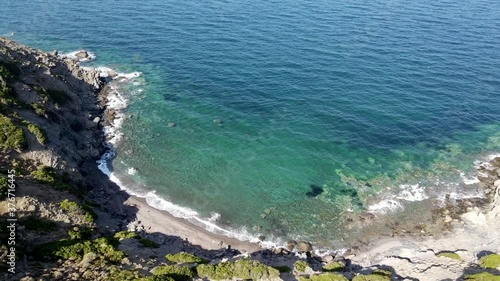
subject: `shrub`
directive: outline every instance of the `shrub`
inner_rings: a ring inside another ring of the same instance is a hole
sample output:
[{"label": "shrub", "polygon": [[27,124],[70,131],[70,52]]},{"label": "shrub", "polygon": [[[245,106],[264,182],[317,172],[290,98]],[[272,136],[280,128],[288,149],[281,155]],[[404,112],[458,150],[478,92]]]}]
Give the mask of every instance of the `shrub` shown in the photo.
[{"label": "shrub", "polygon": [[68,237],[69,235],[70,239],[75,240],[87,239],[91,237],[92,231],[91,229],[87,228],[83,228],[81,229],[77,227],[72,228],[74,229],[68,231]]},{"label": "shrub", "polygon": [[97,238],[99,239],[85,241],[77,240],[61,240],[41,245],[35,248],[33,253],[35,257],[42,258],[40,257],[48,256],[52,258],[58,258],[56,257],[67,259],[73,258],[81,260],[85,254],[92,252],[96,254],[100,259],[106,262],[117,263],[126,257],[124,253],[116,249],[118,242],[113,238]]},{"label": "shrub", "polygon": [[199,277],[216,280],[233,279],[233,278],[246,280],[250,279],[255,280],[270,279],[279,278],[280,272],[276,269],[253,260],[247,260],[239,260],[235,262],[225,262],[214,265],[199,265],[196,269]]},{"label": "shrub", "polygon": [[334,273],[325,273],[321,274],[311,275],[307,277],[301,276],[299,276],[299,281],[348,281],[348,279],[342,275]]},{"label": "shrub", "polygon": [[206,263],[207,261],[192,254],[184,252],[179,252],[181,253],[174,254],[170,254],[166,255],[166,259],[171,262],[178,263],[176,264],[183,263]]},{"label": "shrub", "polygon": [[71,186],[67,183],[69,183],[69,179],[67,175],[59,175],[54,168],[46,166],[40,166],[37,171],[31,172],[31,176],[39,182],[43,183],[62,190],[66,190],[71,189]]},{"label": "shrub", "polygon": [[160,245],[148,239],[144,238],[140,238],[139,241],[140,244],[145,247],[150,248],[159,248],[160,246]]},{"label": "shrub", "polygon": [[119,239],[129,239],[131,238],[138,239],[142,238],[136,233],[131,231],[119,231],[121,232],[117,232],[114,236],[114,238]]},{"label": "shrub", "polygon": [[500,255],[498,254],[491,254],[481,258],[479,261],[481,267],[495,269],[500,267]]},{"label": "shrub", "polygon": [[31,102],[31,107],[34,109],[36,114],[42,116],[47,117],[47,109],[45,105],[41,103],[37,102],[33,102],[32,104]]},{"label": "shrub", "polygon": [[7,197],[8,194],[9,184],[8,178],[5,176],[1,175],[0,178],[0,200],[2,200]]},{"label": "shrub", "polygon": [[40,144],[45,145],[47,142],[47,138],[45,130],[34,124],[29,123],[27,127],[30,133],[32,133],[36,138]]},{"label": "shrub", "polygon": [[64,210],[69,214],[72,215],[76,215],[80,214],[84,216],[84,221],[88,223],[93,223],[97,218],[98,217],[96,213],[88,206],[84,205],[80,205],[77,203],[66,199],[60,202],[60,207]]},{"label": "shrub", "polygon": [[58,227],[57,223],[53,222],[54,221],[45,220],[33,217],[28,217],[30,218],[24,219],[22,220],[22,224],[23,224],[26,230],[36,231],[41,232],[47,232],[52,231],[57,229]]},{"label": "shrub", "polygon": [[22,150],[27,147],[27,141],[25,136],[23,130],[15,125],[9,118],[4,116],[0,114],[0,146],[6,149],[15,149]]},{"label": "shrub", "polygon": [[31,176],[38,181],[46,184],[53,185],[56,183],[58,176],[56,171],[54,168],[46,166],[42,166],[38,168],[38,170],[31,173]]},{"label": "shrub", "polygon": [[6,78],[6,79],[10,79],[18,77],[20,74],[20,70],[18,66],[14,63],[0,61],[0,76]]},{"label": "shrub", "polygon": [[153,274],[156,276],[168,277],[172,278],[177,281],[190,280],[192,279],[193,275],[193,273],[189,267],[185,266],[178,266],[162,265],[164,266],[159,266],[154,269]]},{"label": "shrub", "polygon": [[117,266],[111,266],[110,269],[110,274],[108,280],[130,281],[137,281],[141,279],[139,278],[143,278],[143,276],[140,272],[136,271],[126,270],[122,269]]}]

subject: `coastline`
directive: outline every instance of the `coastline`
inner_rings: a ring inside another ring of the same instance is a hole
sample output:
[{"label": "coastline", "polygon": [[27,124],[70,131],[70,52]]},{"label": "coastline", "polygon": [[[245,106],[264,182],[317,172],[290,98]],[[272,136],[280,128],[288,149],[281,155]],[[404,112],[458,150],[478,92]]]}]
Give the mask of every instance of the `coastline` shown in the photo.
[{"label": "coastline", "polygon": [[[111,237],[119,239],[114,235],[127,230],[158,247],[146,247],[132,238],[123,238],[120,247],[128,256],[119,262],[129,266],[131,261],[149,274],[154,271],[142,264],[148,256],[152,265],[162,266],[165,262],[161,259],[167,253],[177,253],[184,251],[208,258],[215,264],[227,260],[234,261],[240,257],[239,251],[249,254],[255,260],[271,266],[287,266],[294,271],[283,273],[275,280],[301,280],[302,276],[329,274],[324,267],[333,262],[342,262],[341,274],[353,280],[357,275],[388,268],[393,280],[401,280],[411,275],[410,280],[442,280],[448,278],[460,279],[465,274],[480,272],[478,268],[472,266],[486,252],[500,252],[500,242],[497,236],[500,231],[500,156],[478,165],[478,179],[487,191],[489,203],[483,207],[473,201],[466,201],[464,212],[449,214],[451,231],[441,237],[425,237],[397,235],[391,238],[376,239],[358,248],[354,247],[343,253],[316,255],[312,245],[298,243],[295,253],[278,247],[272,250],[264,249],[257,243],[246,242],[213,233],[186,220],[150,206],[145,199],[126,193],[110,177],[100,170],[96,162],[106,152],[103,131],[103,122],[112,124],[114,120],[104,120],[109,116],[117,116],[106,111],[105,85],[99,79],[98,70],[79,67],[77,62],[34,50],[27,49],[41,58],[36,61],[47,61],[47,65],[66,67],[69,71],[63,78],[78,78],[78,82],[71,80],[71,86],[83,90],[72,92],[74,99],[78,98],[82,106],[77,112],[82,120],[86,120],[86,129],[70,135],[67,139],[55,138],[53,133],[49,131],[52,141],[44,148],[51,158],[45,158],[31,150],[25,153],[26,158],[67,171],[74,170],[76,180],[82,179],[90,187],[80,199],[73,196],[71,200],[81,200],[84,205],[98,213],[98,219],[90,224],[95,226],[99,237]],[[51,193],[50,204],[31,203],[25,200],[26,210],[50,207],[61,206],[62,197],[69,196],[65,191],[54,189],[43,190],[37,183],[34,187],[40,193]],[[84,138],[89,140],[86,149],[79,151],[83,157],[73,161],[70,152],[59,151],[55,148]],[[296,267],[297,260],[312,268],[297,273]],[[443,252],[456,254],[460,259],[450,259],[439,256]],[[70,216],[64,226],[75,231]],[[15,48],[24,50],[25,46],[5,40]],[[57,125],[68,133],[70,129],[62,121]],[[67,240],[68,233],[63,231],[60,236]],[[33,196],[27,188],[25,196]],[[55,212],[57,220],[63,212]],[[12,56],[26,56],[20,52]],[[85,199],[93,199],[91,206]],[[68,104],[64,109],[73,109]],[[43,234],[37,233],[36,239]],[[52,162],[55,154],[58,158]],[[77,276],[72,280],[81,280]],[[72,264],[66,268],[76,267]],[[84,212],[80,215],[89,215]]]},{"label": "coastline", "polygon": [[130,230],[134,229],[141,230],[147,233],[153,233],[157,232],[163,234],[177,236],[184,240],[188,239],[191,244],[198,245],[207,250],[226,249],[229,244],[231,248],[244,252],[250,253],[258,251],[262,249],[259,244],[246,241],[242,241],[237,239],[213,233],[182,218],[177,218],[167,212],[159,210],[151,206],[142,198],[132,196],[125,201],[125,204],[137,208],[137,212],[135,215],[135,221],[131,222],[128,226]]}]

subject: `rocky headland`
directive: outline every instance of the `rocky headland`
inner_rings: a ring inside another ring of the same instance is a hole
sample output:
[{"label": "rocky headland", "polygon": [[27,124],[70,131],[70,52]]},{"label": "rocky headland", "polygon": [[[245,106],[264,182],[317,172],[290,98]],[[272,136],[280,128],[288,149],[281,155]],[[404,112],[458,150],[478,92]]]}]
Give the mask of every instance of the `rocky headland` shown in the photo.
[{"label": "rocky headland", "polygon": [[[1,280],[303,280],[430,280],[500,280],[500,158],[494,158],[480,165],[478,175],[488,197],[481,200],[468,200],[438,211],[439,223],[450,231],[437,237],[424,231],[425,235],[413,235],[402,229],[394,228],[392,236],[357,245],[346,251],[320,256],[314,253],[314,245],[304,241],[290,241],[287,248],[262,249],[257,243],[244,242],[217,235],[151,207],[142,200],[126,194],[97,168],[96,162],[106,150],[103,126],[112,123],[115,113],[107,107],[108,82],[117,74],[109,73],[105,79],[98,70],[80,67],[79,61],[93,58],[84,50],[71,56],[60,56],[57,51],[46,53],[0,37],[0,256]],[[10,226],[14,217],[15,227]]]}]

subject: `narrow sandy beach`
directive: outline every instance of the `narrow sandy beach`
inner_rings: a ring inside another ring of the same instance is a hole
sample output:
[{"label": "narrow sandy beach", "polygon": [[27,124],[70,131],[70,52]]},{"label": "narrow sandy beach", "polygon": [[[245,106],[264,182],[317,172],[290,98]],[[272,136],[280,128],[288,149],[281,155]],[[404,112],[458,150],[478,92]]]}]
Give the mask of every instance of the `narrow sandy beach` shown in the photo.
[{"label": "narrow sandy beach", "polygon": [[[177,236],[183,239],[187,239],[194,245],[198,245],[208,250],[215,249],[227,248],[228,245],[243,252],[254,252],[260,250],[261,248],[258,244],[239,240],[225,236],[212,233],[184,219],[175,217],[167,212],[158,210],[147,204],[145,200],[137,197],[132,196],[124,203],[127,205],[133,206],[137,208],[136,218],[144,228],[144,231],[151,233],[157,232],[169,235]],[[223,242],[222,246],[219,242]]]}]

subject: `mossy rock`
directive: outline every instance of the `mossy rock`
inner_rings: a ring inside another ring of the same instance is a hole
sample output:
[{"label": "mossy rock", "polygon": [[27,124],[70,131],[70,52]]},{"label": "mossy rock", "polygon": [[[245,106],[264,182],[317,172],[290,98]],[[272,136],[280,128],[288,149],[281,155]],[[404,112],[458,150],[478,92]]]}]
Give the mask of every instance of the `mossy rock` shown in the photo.
[{"label": "mossy rock", "polygon": [[309,277],[301,276],[298,277],[299,281],[348,281],[348,279],[344,276],[340,274],[332,273],[321,273],[323,274],[318,274],[307,276]]},{"label": "mossy rock", "polygon": [[302,260],[298,260],[294,265],[294,270],[299,273],[304,273],[309,266],[307,262]]},{"label": "mossy rock", "polygon": [[193,276],[193,272],[192,271],[189,267],[185,266],[180,266],[162,265],[164,266],[159,266],[153,269],[153,275],[158,276],[164,277],[168,277],[172,278],[177,281],[190,280],[191,280]]},{"label": "mossy rock", "polygon": [[457,253],[451,252],[442,252],[435,255],[438,257],[442,257],[456,260],[460,261],[461,259],[461,258]]},{"label": "mossy rock", "polygon": [[160,246],[160,245],[148,239],[144,238],[140,238],[139,241],[139,242],[143,247],[150,248],[159,248]]},{"label": "mossy rock", "polygon": [[132,231],[121,231],[116,233],[115,232],[114,238],[121,239],[131,239],[131,238],[135,239],[139,239],[142,237],[136,233]]},{"label": "mossy rock", "polygon": [[484,268],[488,268],[495,269],[500,268],[500,255],[498,254],[491,254],[481,258],[479,261],[480,266]]},{"label": "mossy rock", "polygon": [[391,281],[391,277],[384,274],[380,274],[374,273],[373,274],[365,275],[360,275],[356,276],[351,280],[354,281]]},{"label": "mossy rock", "polygon": [[482,272],[482,273],[473,274],[471,275],[467,275],[465,278],[466,281],[500,281],[500,275],[494,275],[490,273],[486,272]]},{"label": "mossy rock", "polygon": [[197,272],[199,277],[214,280],[238,279],[239,280],[256,280],[275,279],[279,278],[280,272],[276,269],[254,260],[249,260],[244,259],[234,262],[225,262],[214,265],[205,265],[203,264],[196,267]]},{"label": "mossy rock", "polygon": [[179,264],[182,263],[198,263],[200,264],[208,262],[206,260],[189,253],[183,252],[179,252],[181,253],[173,254],[168,254],[166,255],[166,259],[171,262]]},{"label": "mossy rock", "polygon": [[341,271],[345,269],[345,265],[343,262],[335,261],[333,262],[331,262],[323,266],[323,271],[331,272],[334,271]]}]

